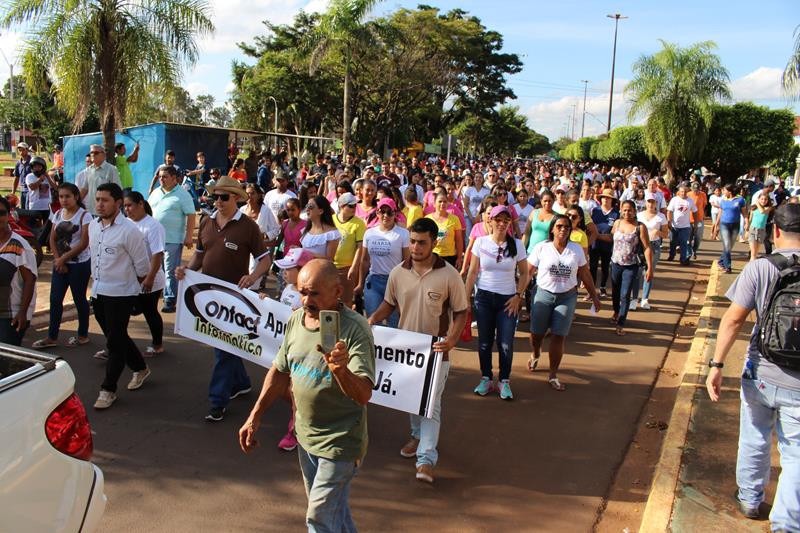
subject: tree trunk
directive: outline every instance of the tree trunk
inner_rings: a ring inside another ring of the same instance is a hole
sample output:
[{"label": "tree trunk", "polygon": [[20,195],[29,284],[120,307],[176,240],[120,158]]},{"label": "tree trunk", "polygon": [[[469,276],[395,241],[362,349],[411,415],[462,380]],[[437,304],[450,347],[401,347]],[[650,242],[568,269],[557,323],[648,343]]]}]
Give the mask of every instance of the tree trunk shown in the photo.
[{"label": "tree trunk", "polygon": [[345,67],[344,87],[343,106],[343,154],[347,154],[350,150],[351,124],[350,108],[351,88],[351,72],[349,59],[348,61],[347,59]]},{"label": "tree trunk", "polygon": [[668,157],[663,162],[666,172],[664,177],[666,184],[669,188],[673,188],[673,185],[675,181],[675,176],[676,162],[672,158]]},{"label": "tree trunk", "polygon": [[107,156],[113,164],[113,158],[115,142],[116,116],[116,100],[119,96],[115,95],[116,77],[116,71],[114,61],[114,54],[117,44],[117,37],[112,18],[104,14],[100,21],[100,31],[104,45],[100,47],[97,60],[99,64],[100,76],[99,88],[97,101],[101,124],[101,129],[103,136],[103,141]]}]

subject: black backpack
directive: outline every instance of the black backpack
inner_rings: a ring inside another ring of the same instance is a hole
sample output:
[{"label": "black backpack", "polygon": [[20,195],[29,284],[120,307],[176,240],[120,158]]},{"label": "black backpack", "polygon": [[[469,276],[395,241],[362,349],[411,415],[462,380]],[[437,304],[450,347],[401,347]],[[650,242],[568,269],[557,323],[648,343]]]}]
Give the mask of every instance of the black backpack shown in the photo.
[{"label": "black backpack", "polygon": [[760,322],[759,350],[762,356],[779,366],[800,371],[800,267],[797,254],[789,259],[778,252],[765,257],[781,272],[771,284],[767,293],[766,305]]}]

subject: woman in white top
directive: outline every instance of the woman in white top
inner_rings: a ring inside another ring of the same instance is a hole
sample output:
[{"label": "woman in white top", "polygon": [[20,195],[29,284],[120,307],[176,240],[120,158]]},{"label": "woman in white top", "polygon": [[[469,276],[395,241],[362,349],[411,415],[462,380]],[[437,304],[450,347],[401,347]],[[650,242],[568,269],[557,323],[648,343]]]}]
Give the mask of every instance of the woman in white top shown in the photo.
[{"label": "woman in white top", "polygon": [[[363,237],[360,271],[360,277],[361,281],[355,289],[356,294],[363,293],[364,301],[364,309],[367,316],[371,316],[377,309],[383,300],[390,271],[396,266],[409,258],[410,254],[409,249],[410,242],[409,231],[397,225],[397,218],[398,210],[395,202],[391,199],[382,199],[380,203],[378,225],[367,229]],[[399,314],[395,310],[387,320],[387,326],[396,328],[399,320]]]},{"label": "woman in white top", "polygon": [[[667,219],[658,207],[659,202],[657,197],[648,190],[645,194],[646,207],[645,211],[639,212],[637,215],[638,222],[644,225],[647,229],[650,242],[650,248],[652,251],[652,267],[655,269],[660,259],[663,239],[667,237],[669,230]],[[633,298],[631,305],[631,310],[636,309],[639,292],[639,286],[643,281],[641,302],[637,306],[644,310],[650,310],[649,298],[652,288],[652,280],[646,280],[640,268],[638,279],[634,285]]]},{"label": "woman in white top", "polygon": [[552,218],[548,239],[536,245],[528,257],[528,261],[531,266],[531,275],[536,277],[536,291],[533,301],[531,317],[531,341],[533,352],[528,363],[529,371],[535,371],[541,352],[541,345],[546,333],[550,329],[551,336],[549,348],[550,369],[548,383],[553,390],[564,391],[565,387],[558,379],[557,374],[564,352],[566,336],[569,332],[576,307],[578,277],[582,281],[593,301],[595,311],[601,307],[583,249],[576,243],[570,242],[571,226],[569,218],[565,215],[557,214]]},{"label": "woman in white top", "polygon": [[472,256],[466,282],[467,295],[472,298],[475,287],[474,301],[479,343],[478,351],[482,377],[474,392],[482,397],[498,387],[493,383],[492,360],[492,347],[496,338],[499,359],[499,394],[501,399],[512,400],[513,396],[509,382],[513,356],[513,346],[518,314],[529,282],[525,248],[521,240],[508,235],[508,229],[513,220],[509,208],[498,204],[490,212],[491,233],[476,240],[471,250]]},{"label": "woman in white top", "polygon": [[[711,207],[711,220],[714,221],[716,220],[720,209],[720,203],[723,199],[722,190],[720,186],[715,186],[712,193],[709,197],[709,204]],[[718,236],[715,238],[718,239]]]},{"label": "woman in white top", "polygon": [[[240,212],[257,223],[262,234],[264,235],[266,243],[269,248],[273,247],[281,231],[281,227],[272,211],[264,202],[264,194],[258,185],[252,183],[248,183],[245,188],[248,199],[246,203],[239,208]],[[262,287],[267,276],[266,273],[262,278],[256,281],[250,288],[256,290]],[[256,267],[256,260],[251,256],[249,266],[249,272],[253,273]]]},{"label": "woman in white top", "polygon": [[138,191],[127,191],[124,196],[123,207],[128,218],[134,222],[143,235],[150,257],[150,268],[142,283],[142,291],[138,296],[135,308],[143,314],[150,330],[152,339],[151,345],[147,347],[143,355],[148,358],[163,353],[163,321],[158,309],[158,302],[165,285],[165,275],[162,266],[165,244],[165,229],[152,215],[150,206]]},{"label": "woman in white top", "polygon": [[88,333],[90,308],[86,295],[91,270],[90,265],[88,226],[92,219],[91,215],[84,209],[80,201],[80,190],[72,183],[64,183],[57,187],[61,209],[51,215],[52,228],[49,239],[49,247],[53,254],[54,263],[51,281],[50,302],[50,315],[48,336],[33,343],[33,348],[43,348],[56,346],[60,328],[63,310],[63,300],[68,287],[71,291],[78,316],[78,326],[77,335],[69,338],[66,345],[73,346],[83,345],[89,342]]},{"label": "woman in white top", "polygon": [[333,218],[334,214],[329,201],[324,196],[318,195],[308,201],[306,208],[308,220],[300,240],[302,248],[310,251],[315,257],[327,259],[333,261],[341,236],[335,225]]}]

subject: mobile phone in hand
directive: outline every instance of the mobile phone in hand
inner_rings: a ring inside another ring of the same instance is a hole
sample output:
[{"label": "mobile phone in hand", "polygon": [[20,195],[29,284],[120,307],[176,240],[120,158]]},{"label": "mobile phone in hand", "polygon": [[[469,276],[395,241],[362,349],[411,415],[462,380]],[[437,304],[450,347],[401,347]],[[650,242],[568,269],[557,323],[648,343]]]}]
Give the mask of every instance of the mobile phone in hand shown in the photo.
[{"label": "mobile phone in hand", "polygon": [[320,311],[320,344],[326,354],[332,351],[339,338],[340,331],[339,330],[339,312],[323,310],[324,311]]}]

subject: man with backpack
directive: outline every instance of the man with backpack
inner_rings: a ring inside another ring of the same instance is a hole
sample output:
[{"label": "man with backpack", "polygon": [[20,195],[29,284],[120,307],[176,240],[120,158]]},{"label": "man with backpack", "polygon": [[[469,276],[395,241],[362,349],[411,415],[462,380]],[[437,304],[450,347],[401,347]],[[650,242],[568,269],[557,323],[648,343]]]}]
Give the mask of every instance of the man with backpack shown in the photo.
[{"label": "man with backpack", "polygon": [[729,351],[750,312],[755,309],[757,318],[750,339],[746,362],[741,378],[741,395],[740,428],[736,474],[738,489],[736,496],[740,512],[748,518],[757,519],[769,477],[772,434],[776,429],[782,468],[770,517],[772,531],[800,531],[800,205],[787,203],[776,208],[773,232],[775,254],[749,262],[725,295],[732,303],[721,320],[714,354],[706,384],[711,401],[719,401],[722,379],[721,369]]}]

